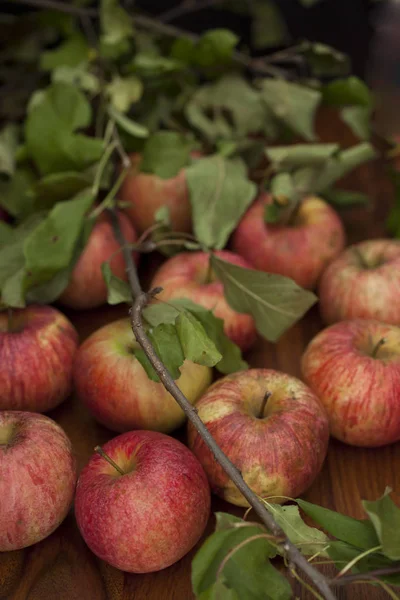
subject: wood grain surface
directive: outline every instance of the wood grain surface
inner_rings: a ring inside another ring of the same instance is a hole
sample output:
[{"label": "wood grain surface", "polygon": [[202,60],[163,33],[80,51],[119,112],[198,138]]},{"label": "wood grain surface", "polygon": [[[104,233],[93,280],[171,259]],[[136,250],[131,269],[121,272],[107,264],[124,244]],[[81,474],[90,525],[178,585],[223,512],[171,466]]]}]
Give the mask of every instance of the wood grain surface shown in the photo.
[{"label": "wood grain surface", "polygon": [[[142,575],[125,574],[96,559],[79,536],[72,510],[66,520],[49,538],[28,549],[0,554],[0,600],[191,600],[190,566],[195,549],[176,564],[158,573]],[[400,443],[378,449],[364,449],[354,448],[332,440],[324,468],[303,498],[358,518],[362,517],[361,499],[375,499],[382,494],[387,485],[393,488],[395,500],[400,504]],[[350,241],[383,236],[385,215],[392,197],[392,189],[382,164],[378,161],[360,168],[344,182],[342,187],[367,192],[375,202],[369,209],[348,210],[343,215]],[[314,308],[274,346],[261,339],[246,357],[252,366],[275,368],[300,377],[300,357],[308,341],[321,329],[318,308]],[[72,441],[80,470],[85,465],[97,444],[101,444],[115,435],[94,421],[77,397],[73,396],[49,415],[62,426]],[[126,306],[102,308],[86,312],[67,313],[79,332],[81,341],[102,325],[126,314]],[[322,138],[327,141],[340,141],[347,145],[355,141],[330,111],[320,115],[318,127]],[[337,598],[349,600],[377,600],[388,596],[373,586],[355,585],[337,590]],[[223,510],[242,516],[244,511],[214,498],[212,511]],[[154,268],[151,259],[142,264],[141,273],[143,281],[147,281]],[[308,599],[313,596],[293,583],[294,597]],[[206,535],[213,530],[213,520],[211,516]],[[184,440],[184,428],[175,434]]]}]

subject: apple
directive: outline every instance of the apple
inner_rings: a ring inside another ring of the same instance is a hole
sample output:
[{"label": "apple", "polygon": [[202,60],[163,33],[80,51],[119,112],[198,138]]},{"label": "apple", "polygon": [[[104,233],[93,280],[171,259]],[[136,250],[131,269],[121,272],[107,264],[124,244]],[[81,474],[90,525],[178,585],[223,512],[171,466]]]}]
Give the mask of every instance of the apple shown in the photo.
[{"label": "apple", "polygon": [[[196,405],[200,417],[219,446],[239,470],[245,481],[255,493],[264,498],[271,498],[273,502],[282,502],[285,497],[296,497],[301,494],[311,485],[321,468],[327,452],[329,436],[329,428],[327,416],[319,400],[309,388],[296,378],[277,371],[266,369],[252,369],[228,375],[214,383]],[[245,499],[217,462],[190,422],[188,428],[188,444],[201,463],[207,475],[213,492],[224,499],[238,506],[249,506]]]},{"label": "apple", "polygon": [[292,279],[300,286],[310,289],[314,288],[320,275],[328,263],[339,254],[345,244],[344,228],[338,215],[328,204],[318,197],[308,197],[301,204],[291,223],[287,225],[273,224],[267,224],[264,219],[265,206],[272,202],[271,195],[263,193],[254,203],[245,214],[233,235],[232,242],[232,249],[252,264],[255,269],[286,276]]},{"label": "apple", "polygon": [[388,239],[378,239],[365,241],[349,247],[336,258],[327,268],[321,278],[319,288],[319,304],[322,317],[325,323],[330,324],[338,321],[358,318],[373,319],[400,326],[400,306],[399,302],[400,284],[400,241]]},{"label": "apple", "polygon": [[[224,333],[243,350],[249,349],[256,339],[256,330],[253,318],[249,315],[234,311],[227,302],[224,295],[223,284],[216,279],[215,275],[209,268],[209,254],[205,252],[183,252],[167,260],[157,271],[151,284],[152,288],[160,286],[164,289],[156,298],[166,301],[173,298],[186,298],[214,312],[215,316],[224,320]],[[223,260],[247,268],[253,268],[245,259],[229,251],[219,251],[214,254]]]},{"label": "apple", "polygon": [[154,224],[155,214],[159,208],[165,205],[169,208],[172,228],[174,231],[187,232],[191,231],[191,207],[186,179],[185,170],[181,169],[175,177],[165,179],[153,174],[140,172],[141,155],[135,153],[130,155],[132,167],[125,178],[119,192],[119,199],[124,202],[130,203],[129,207],[123,209],[131,220],[138,233],[142,233]]},{"label": "apple", "polygon": [[[110,429],[119,432],[135,429],[145,429],[168,433],[180,426],[185,421],[185,416],[173,397],[167,392],[162,384],[150,380],[141,364],[134,355],[134,350],[140,346],[134,338],[129,319],[121,319],[104,326],[92,334],[81,346],[77,354],[74,366],[74,382],[78,395],[98,421]],[[175,382],[193,405],[212,382],[212,370],[208,367],[202,366],[186,360],[181,367],[181,376]]]},{"label": "apple", "polygon": [[206,476],[200,464],[187,447],[175,439],[161,433],[139,430],[120,435],[103,446],[103,455],[94,455],[81,473],[77,486],[75,501],[75,514],[80,531],[89,548],[100,558],[121,570],[136,573],[154,572],[165,568],[176,562],[191,550],[201,537],[208,521],[210,509],[210,491]]},{"label": "apple", "polygon": [[24,548],[40,541],[52,533],[66,517],[72,502],[76,483],[76,469],[70,441],[59,425],[50,418],[36,413],[17,411],[0,411],[0,552],[10,551]]},{"label": "apple", "polygon": [[69,396],[72,388],[72,374],[73,362],[78,346],[78,335],[72,324],[61,312],[50,306],[31,305],[23,309],[15,309],[9,315],[5,312],[0,312],[0,410],[26,410],[34,412],[45,412],[57,406]]},{"label": "apple", "polygon": [[328,414],[332,436],[351,445],[371,447],[380,446],[400,440],[400,328],[369,319],[355,319],[337,323],[325,329],[311,340],[302,358],[302,366],[303,378],[319,397]]},{"label": "apple", "polygon": [[[76,309],[87,309],[101,306],[107,302],[107,287],[102,275],[101,269],[102,263],[110,259],[111,270],[115,276],[127,281],[126,267],[119,243],[115,238],[111,222],[106,215],[102,213],[97,220],[90,234],[88,241],[73,270],[67,287],[58,299],[62,305]],[[118,216],[122,233],[126,241],[131,244],[135,243],[137,239],[136,233],[128,218],[120,212]],[[134,254],[135,260],[137,260],[137,254]]]}]

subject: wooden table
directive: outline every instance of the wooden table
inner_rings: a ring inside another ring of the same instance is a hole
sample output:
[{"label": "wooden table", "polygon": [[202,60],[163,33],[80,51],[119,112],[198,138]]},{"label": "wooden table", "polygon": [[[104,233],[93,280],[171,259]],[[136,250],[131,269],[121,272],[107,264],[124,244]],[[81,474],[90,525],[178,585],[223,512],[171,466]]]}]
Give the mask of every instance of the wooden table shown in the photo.
[{"label": "wooden table", "polygon": [[[174,565],[159,573],[142,575],[125,574],[98,560],[88,549],[80,536],[72,512],[62,524],[49,538],[26,550],[0,554],[0,600],[191,600],[190,565],[195,550]],[[311,501],[358,518],[362,517],[361,499],[377,499],[388,485],[393,488],[395,501],[400,502],[400,443],[378,449],[362,449],[350,447],[332,440],[322,471],[304,497]],[[377,162],[358,169],[343,185],[349,188],[366,192],[374,199],[374,207],[348,211],[343,215],[350,242],[385,235],[384,220],[392,195],[392,189],[381,163]],[[318,309],[314,308],[275,345],[260,340],[246,357],[252,366],[275,368],[300,377],[300,357],[306,344],[321,328]],[[79,469],[87,462],[95,446],[113,437],[112,433],[96,423],[75,395],[50,414],[65,430],[71,439],[76,453]],[[102,325],[126,314],[126,306],[102,308],[88,312],[67,313],[79,331],[82,340]],[[324,140],[350,144],[354,142],[349,133],[330,113],[325,112],[319,122],[319,129]],[[377,600],[388,596],[371,586],[355,585],[337,591],[337,598],[352,600]],[[214,498],[213,511],[230,511],[241,516],[244,511]],[[312,597],[294,585],[294,595],[304,599]],[[146,265],[141,269],[145,280],[149,273]],[[206,534],[213,530],[213,519],[211,518]],[[176,433],[182,439],[184,431]]]}]

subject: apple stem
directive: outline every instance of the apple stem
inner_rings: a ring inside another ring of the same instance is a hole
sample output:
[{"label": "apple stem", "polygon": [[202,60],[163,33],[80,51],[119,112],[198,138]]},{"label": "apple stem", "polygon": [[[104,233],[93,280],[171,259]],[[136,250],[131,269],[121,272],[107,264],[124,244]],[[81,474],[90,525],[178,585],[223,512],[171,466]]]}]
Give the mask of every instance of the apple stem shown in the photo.
[{"label": "apple stem", "polygon": [[118,465],[118,464],[109,457],[100,446],[96,446],[94,450],[112,466],[117,470],[120,475],[125,475],[125,473]]},{"label": "apple stem", "polygon": [[260,409],[260,411],[258,417],[260,419],[264,417],[264,411],[267,403],[272,394],[271,392],[267,391],[264,396],[262,402]]},{"label": "apple stem", "polygon": [[359,249],[360,248],[354,247],[353,246],[353,251],[356,257],[360,263],[363,268],[368,269],[370,268],[370,266]]},{"label": "apple stem", "polygon": [[377,355],[380,348],[386,343],[386,339],[385,338],[381,338],[377,343],[373,349],[372,354],[371,353],[372,358],[377,358]]}]

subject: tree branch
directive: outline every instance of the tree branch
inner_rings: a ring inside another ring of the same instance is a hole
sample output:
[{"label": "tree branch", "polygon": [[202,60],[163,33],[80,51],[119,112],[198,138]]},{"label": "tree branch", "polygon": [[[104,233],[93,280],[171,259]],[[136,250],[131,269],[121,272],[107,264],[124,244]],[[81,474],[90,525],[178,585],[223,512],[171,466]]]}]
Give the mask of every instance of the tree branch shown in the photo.
[{"label": "tree branch", "polygon": [[220,448],[198,415],[196,409],[191,404],[176,384],[168,370],[157,355],[144,329],[142,318],[142,311],[148,303],[161,289],[157,288],[147,293],[142,291],[134,262],[121,230],[115,211],[111,211],[112,222],[116,238],[122,247],[132,294],[134,302],[130,312],[131,316],[131,325],[137,341],[143,350],[167,391],[171,394],[198,432],[219,463],[252,507],[262,522],[275,537],[279,540],[287,558],[292,565],[296,565],[303,573],[307,575],[326,600],[335,600],[335,596],[331,590],[328,581],[319,571],[314,568],[290,541],[259,498],[244,481],[242,475]]},{"label": "tree branch", "polygon": [[164,23],[168,23],[185,15],[193,12],[197,12],[222,3],[224,0],[204,0],[197,2],[194,0],[186,0],[177,6],[167,10],[158,15],[158,19]]}]

